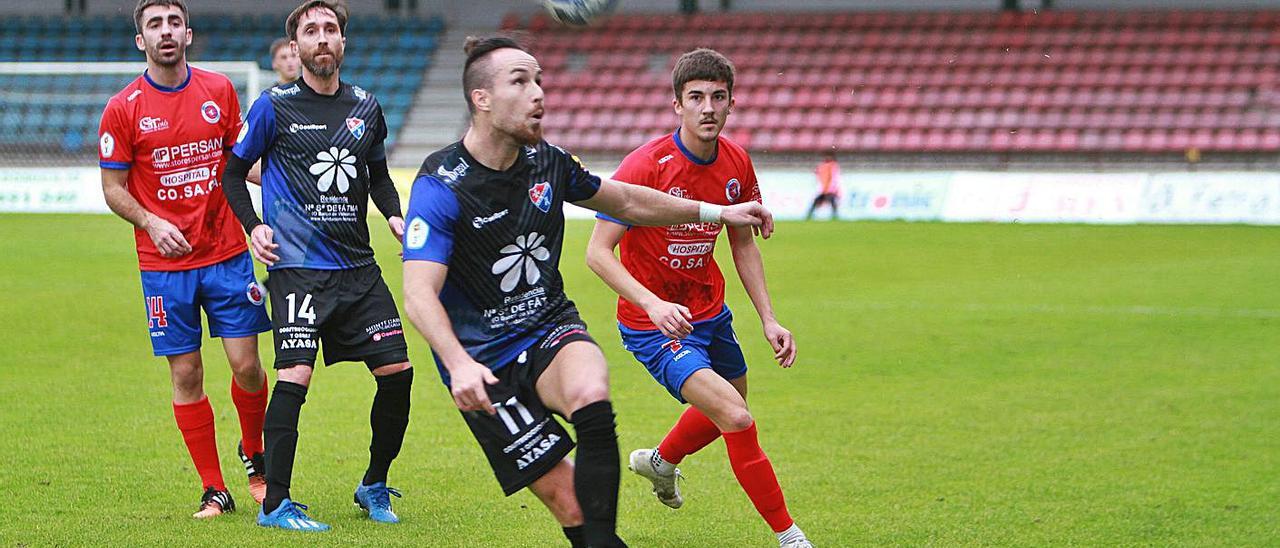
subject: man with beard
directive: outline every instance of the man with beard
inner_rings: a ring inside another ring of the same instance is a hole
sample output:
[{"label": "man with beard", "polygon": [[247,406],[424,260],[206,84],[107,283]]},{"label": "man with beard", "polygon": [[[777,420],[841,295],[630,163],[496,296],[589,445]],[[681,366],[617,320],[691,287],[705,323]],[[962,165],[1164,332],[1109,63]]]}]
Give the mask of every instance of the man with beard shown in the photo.
[{"label": "man with beard", "polygon": [[211,336],[221,338],[234,377],[230,389],[241,427],[240,455],[248,470],[250,493],[260,502],[266,490],[261,459],[263,416],[267,402],[266,378],[257,353],[257,334],[269,329],[262,296],[244,240],[224,199],[217,175],[225,164],[224,150],[231,147],[240,128],[238,96],[226,76],[188,66],[184,53],[192,40],[187,8],[181,0],[142,0],[135,6],[136,47],[146,54],[147,70],[108,101],[101,120],[99,141],[101,174],[105,201],[116,214],[133,224],[153,352],[168,361],[173,392],[173,413],[204,489],[197,518],[210,518],[236,509],[220,471],[213,410],[203,388],[201,308],[206,312]]},{"label": "man with beard", "polygon": [[[250,109],[225,173],[226,196],[249,238],[252,254],[268,267],[277,379],[265,423],[267,493],[257,523],[262,526],[304,531],[324,531],[330,527],[306,517],[305,506],[291,501],[289,489],[298,437],[298,421],[321,345],[326,365],[344,361],[363,361],[373,375],[377,386],[370,413],[372,437],[368,467],[354,494],[355,501],[375,522],[397,523],[389,498],[400,493],[386,485],[389,466],[400,450],[409,418],[412,372],[396,306],[374,259],[366,218],[370,197],[386,219],[394,236],[402,237],[404,227],[398,196],[388,172],[384,143],[387,130],[379,104],[371,93],[338,78],[344,51],[347,14],[342,5],[325,0],[305,1],[287,17],[286,30],[303,65],[302,79],[266,90]],[[264,222],[254,211],[245,184],[245,175],[261,157]]]},{"label": "man with beard", "polygon": [[[565,292],[558,266],[564,231],[563,203],[572,202],[640,225],[723,224],[758,227],[766,238],[772,231],[772,216],[755,201],[725,207],[687,200],[646,188],[602,179],[588,172],[571,154],[542,140],[543,97],[539,62],[512,39],[500,38],[468,39],[463,83],[472,123],[463,139],[427,157],[414,184],[408,210],[410,222],[404,241],[404,274],[406,313],[431,346],[442,377],[507,496],[527,487],[549,508],[573,546],[613,547],[625,545],[615,534],[620,465],[605,359]],[[566,458],[574,443],[552,413],[565,417],[574,426],[578,444],[576,463]]]}]

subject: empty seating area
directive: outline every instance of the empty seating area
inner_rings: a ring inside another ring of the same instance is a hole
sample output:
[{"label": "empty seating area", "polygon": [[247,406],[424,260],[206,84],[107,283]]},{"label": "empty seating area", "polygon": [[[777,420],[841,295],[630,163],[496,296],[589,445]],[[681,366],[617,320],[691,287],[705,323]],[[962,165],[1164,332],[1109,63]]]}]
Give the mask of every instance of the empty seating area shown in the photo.
[{"label": "empty seating area", "polygon": [[[107,99],[138,75],[134,74],[93,74],[90,66],[84,74],[60,76],[42,75],[0,75],[0,146],[37,153],[54,151],[75,156],[93,154],[100,115]],[[418,19],[380,17],[355,17],[348,23],[348,46],[341,77],[371,90],[383,105],[390,132],[387,145],[392,147],[425,74],[443,27],[442,18]],[[127,16],[110,18],[14,17],[0,22],[0,61],[60,61],[64,62],[143,61],[143,55],[135,47],[133,22]],[[284,33],[284,15],[220,16],[195,14],[192,23],[195,36],[187,57],[197,66],[203,61],[256,61],[262,69],[270,71],[269,44]],[[249,106],[242,80],[237,82],[242,92],[242,108],[248,110]],[[262,80],[263,86],[272,85],[273,75]]]},{"label": "empty seating area", "polygon": [[1187,151],[1275,152],[1280,146],[1280,12],[1078,12],[998,13],[709,14],[692,16],[621,15],[586,31],[558,27],[539,15],[526,22],[510,16],[504,26],[534,31],[532,44],[546,71],[548,138],[570,148],[608,152],[624,151],[675,127],[669,71],[679,53],[703,44],[727,54],[737,65],[736,108],[726,133],[756,151],[787,153],[826,150],[890,152],[1110,152],[1151,153]]}]

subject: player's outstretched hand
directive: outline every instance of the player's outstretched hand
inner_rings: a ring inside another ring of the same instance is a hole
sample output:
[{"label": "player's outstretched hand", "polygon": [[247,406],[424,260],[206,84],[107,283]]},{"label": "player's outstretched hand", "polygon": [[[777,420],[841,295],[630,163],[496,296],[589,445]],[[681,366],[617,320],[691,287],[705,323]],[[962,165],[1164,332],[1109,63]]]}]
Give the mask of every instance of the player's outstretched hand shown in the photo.
[{"label": "player's outstretched hand", "polygon": [[693,317],[688,308],[682,305],[661,300],[657,300],[655,304],[645,307],[646,312],[654,325],[667,337],[673,339],[682,339],[692,333],[693,327],[689,321]]},{"label": "player's outstretched hand", "polygon": [[153,214],[148,217],[146,230],[161,255],[166,258],[176,258],[190,253],[192,249],[182,233],[174,224]]},{"label": "player's outstretched hand", "polygon": [[733,226],[752,226],[754,233],[766,239],[770,237],[774,229],[773,216],[767,208],[758,202],[750,201],[723,207],[721,214],[721,222],[726,225]]},{"label": "player's outstretched hand", "polygon": [[775,359],[782,368],[789,368],[794,364],[797,353],[795,342],[792,333],[777,322],[772,320],[764,323],[764,333],[775,353]]},{"label": "player's outstretched hand", "polygon": [[388,219],[388,225],[393,235],[402,243],[405,229],[405,224],[403,218],[399,216],[393,216]]},{"label": "player's outstretched hand", "polygon": [[274,232],[267,224],[261,224],[253,228],[250,239],[250,248],[255,258],[267,266],[271,266],[280,258],[272,252],[280,246],[273,243]]},{"label": "player's outstretched hand", "polygon": [[482,411],[492,414],[496,413],[487,394],[486,385],[496,384],[498,380],[488,368],[477,362],[469,360],[465,364],[449,370],[451,383],[451,393],[458,408],[462,411]]}]

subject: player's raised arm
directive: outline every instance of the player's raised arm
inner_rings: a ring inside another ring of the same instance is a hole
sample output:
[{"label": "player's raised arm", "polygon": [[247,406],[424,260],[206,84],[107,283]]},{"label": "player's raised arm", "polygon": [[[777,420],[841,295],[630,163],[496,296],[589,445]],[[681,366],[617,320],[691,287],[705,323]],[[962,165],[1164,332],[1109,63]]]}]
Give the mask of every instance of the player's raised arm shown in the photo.
[{"label": "player's raised arm", "polygon": [[587,247],[586,260],[588,265],[608,286],[625,299],[645,310],[651,320],[665,336],[678,340],[689,335],[693,329],[690,320],[694,317],[689,309],[681,304],[664,301],[638,281],[623,265],[614,252],[626,231],[626,226],[609,220],[598,219]]},{"label": "player's raised arm", "polygon": [[759,202],[751,202],[722,206],[680,198],[650,188],[603,179],[599,189],[591,198],[574,203],[603,213],[628,223],[639,225],[658,226],[695,222],[719,223],[731,226],[752,226],[763,238],[770,238],[774,228],[772,214]]}]

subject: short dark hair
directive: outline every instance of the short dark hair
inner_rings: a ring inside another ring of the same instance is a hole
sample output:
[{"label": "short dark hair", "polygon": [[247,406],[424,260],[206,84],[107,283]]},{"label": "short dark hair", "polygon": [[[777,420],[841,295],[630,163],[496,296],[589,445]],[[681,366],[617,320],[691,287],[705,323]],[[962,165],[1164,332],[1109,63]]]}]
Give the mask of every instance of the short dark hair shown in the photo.
[{"label": "short dark hair", "polygon": [[287,37],[281,37],[276,39],[272,42],[269,50],[272,57],[276,55],[279,49],[289,46],[291,39]]},{"label": "short dark hair", "polygon": [[306,13],[316,8],[326,9],[334,13],[338,21],[340,32],[344,37],[348,18],[348,12],[344,2],[325,0],[309,0],[304,2],[292,11],[287,18],[285,28],[287,37],[292,40],[296,40],[299,20]]},{"label": "short dark hair", "polygon": [[731,96],[734,83],[735,69],[731,61],[717,51],[706,48],[699,48],[683,54],[677,61],[672,73],[674,94],[677,99],[681,97],[684,85],[691,81],[702,80],[720,82],[725,82]]},{"label": "short dark hair", "polygon": [[492,86],[492,72],[485,63],[478,63],[494,51],[501,49],[516,49],[528,53],[527,49],[512,36],[493,36],[483,37],[467,36],[464,46],[466,60],[464,65],[463,82],[464,93],[469,111],[474,114],[475,108],[470,95],[471,90],[481,88],[487,88]]},{"label": "short dark hair", "polygon": [[182,11],[184,22],[189,26],[190,23],[188,10],[183,0],[139,0],[135,8],[134,13],[135,28],[140,35],[143,24],[142,19],[143,13],[147,8],[155,6],[165,7],[174,6],[178,7]]}]

